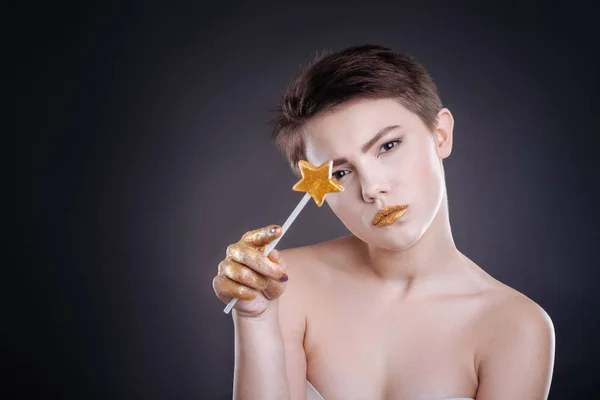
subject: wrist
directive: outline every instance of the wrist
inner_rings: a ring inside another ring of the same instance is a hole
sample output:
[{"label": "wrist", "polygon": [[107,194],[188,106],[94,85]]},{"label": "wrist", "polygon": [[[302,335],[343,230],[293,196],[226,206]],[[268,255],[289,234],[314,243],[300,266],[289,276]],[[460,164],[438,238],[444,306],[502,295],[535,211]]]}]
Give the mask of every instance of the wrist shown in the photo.
[{"label": "wrist", "polygon": [[239,311],[235,309],[232,310],[232,318],[236,321],[243,322],[241,321],[256,322],[263,322],[275,320],[278,320],[278,299],[276,299],[271,301],[268,307],[264,311],[259,314],[253,314],[247,313],[243,311]]}]

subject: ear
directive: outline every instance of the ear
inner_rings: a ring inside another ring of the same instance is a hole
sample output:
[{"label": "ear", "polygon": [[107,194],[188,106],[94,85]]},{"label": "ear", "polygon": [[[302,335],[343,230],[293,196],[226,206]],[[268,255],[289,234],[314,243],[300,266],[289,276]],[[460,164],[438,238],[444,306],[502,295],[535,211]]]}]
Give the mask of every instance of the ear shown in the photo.
[{"label": "ear", "polygon": [[450,156],[452,149],[454,120],[452,114],[447,108],[444,108],[439,111],[437,118],[438,120],[435,134],[436,150],[438,155],[442,160]]}]

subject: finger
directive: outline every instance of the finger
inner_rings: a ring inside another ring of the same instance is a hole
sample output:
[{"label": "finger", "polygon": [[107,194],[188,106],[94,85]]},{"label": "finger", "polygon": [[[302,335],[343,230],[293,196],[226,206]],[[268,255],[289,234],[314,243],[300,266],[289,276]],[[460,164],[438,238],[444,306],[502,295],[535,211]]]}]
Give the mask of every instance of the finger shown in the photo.
[{"label": "finger", "polygon": [[280,226],[276,225],[271,225],[255,230],[247,232],[243,235],[240,241],[249,245],[258,247],[259,246],[265,246],[267,245],[277,238],[281,236],[282,230]]},{"label": "finger", "polygon": [[223,302],[227,304],[230,302],[233,297],[225,295],[226,294],[221,293],[222,278],[218,275],[213,278],[212,285],[214,291],[217,297]]},{"label": "finger", "polygon": [[281,295],[284,291],[287,284],[288,283],[282,282],[278,282],[274,280],[269,280],[269,284],[267,288],[263,291],[263,293],[268,300],[272,300],[277,298],[281,296]]},{"label": "finger", "polygon": [[263,290],[267,288],[269,284],[269,279],[259,274],[248,267],[229,258],[227,258],[220,263],[218,268],[219,274],[227,277],[231,280],[257,290]]},{"label": "finger", "polygon": [[250,246],[238,243],[228,246],[226,253],[228,258],[230,258],[239,263],[244,264],[260,274],[272,279],[279,280],[283,277],[284,271],[280,265],[274,262],[257,249]]},{"label": "finger", "polygon": [[283,259],[281,258],[281,254],[278,250],[274,250],[269,254],[268,258],[277,264],[283,269],[284,273],[277,282],[285,282],[288,280],[288,276],[285,272],[285,263]]},{"label": "finger", "polygon": [[279,250],[274,249],[269,253],[268,257],[270,260],[276,263],[279,263],[281,259]]},{"label": "finger", "polygon": [[255,299],[259,295],[257,291],[233,281],[222,275],[217,275],[213,280],[213,287],[218,297],[227,304],[231,298],[236,298],[248,301]]},{"label": "finger", "polygon": [[[277,298],[281,296],[285,289],[286,283],[288,277],[286,273],[280,280],[276,281],[272,279],[269,279],[269,284],[266,289],[263,290],[263,293],[267,299],[272,300]],[[273,250],[269,255],[269,259],[277,263],[285,270],[285,264],[281,257],[281,253],[277,250]]]}]

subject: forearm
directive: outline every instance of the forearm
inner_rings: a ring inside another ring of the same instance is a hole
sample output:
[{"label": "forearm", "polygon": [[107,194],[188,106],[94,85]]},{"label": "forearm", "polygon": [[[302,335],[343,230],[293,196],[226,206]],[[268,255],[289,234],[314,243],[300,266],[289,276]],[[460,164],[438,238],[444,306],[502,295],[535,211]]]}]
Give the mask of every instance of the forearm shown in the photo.
[{"label": "forearm", "polygon": [[235,361],[233,399],[238,400],[247,399],[282,400],[290,398],[285,362],[284,344],[278,318],[278,311],[275,307],[258,319],[241,317],[234,311],[233,317],[235,329]]}]

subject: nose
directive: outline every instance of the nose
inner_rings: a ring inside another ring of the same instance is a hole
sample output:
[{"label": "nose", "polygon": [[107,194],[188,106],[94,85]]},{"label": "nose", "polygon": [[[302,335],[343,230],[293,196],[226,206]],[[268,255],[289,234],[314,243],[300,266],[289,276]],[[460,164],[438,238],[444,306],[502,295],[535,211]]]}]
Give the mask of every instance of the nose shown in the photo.
[{"label": "nose", "polygon": [[386,196],[389,192],[389,188],[387,184],[377,180],[369,180],[363,179],[362,186],[362,196],[365,202],[371,203]]}]

